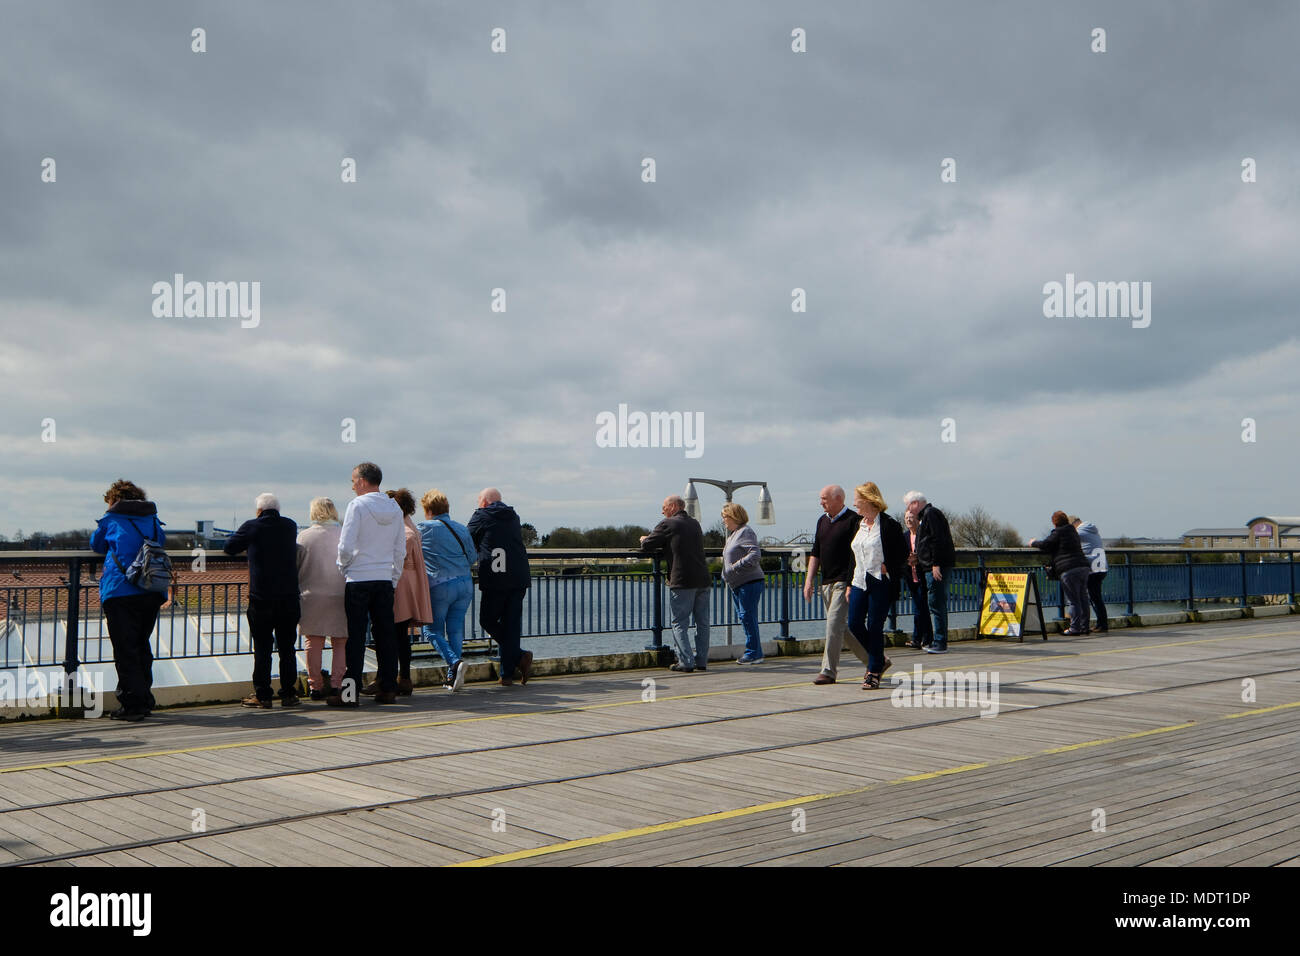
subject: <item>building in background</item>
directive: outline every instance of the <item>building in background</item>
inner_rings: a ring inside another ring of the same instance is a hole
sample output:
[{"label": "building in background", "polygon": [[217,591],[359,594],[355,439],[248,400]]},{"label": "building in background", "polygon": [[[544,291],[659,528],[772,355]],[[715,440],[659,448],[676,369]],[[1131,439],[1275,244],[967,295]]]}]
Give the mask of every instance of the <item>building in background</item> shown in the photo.
[{"label": "building in background", "polygon": [[1275,549],[1300,549],[1300,517],[1276,516],[1259,516],[1252,519],[1243,526],[1232,528],[1193,528],[1182,535],[1182,546],[1190,548]]}]

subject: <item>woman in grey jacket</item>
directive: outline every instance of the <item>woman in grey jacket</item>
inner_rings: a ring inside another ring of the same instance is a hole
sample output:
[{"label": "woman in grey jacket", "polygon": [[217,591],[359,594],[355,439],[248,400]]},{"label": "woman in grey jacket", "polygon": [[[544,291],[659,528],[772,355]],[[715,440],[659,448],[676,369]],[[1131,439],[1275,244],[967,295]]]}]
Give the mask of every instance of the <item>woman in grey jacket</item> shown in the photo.
[{"label": "woman in grey jacket", "polygon": [[729,535],[723,551],[723,578],[730,591],[737,616],[742,624],[746,639],[746,649],[737,664],[754,664],[763,662],[763,654],[759,632],[758,607],[765,585],[765,577],[760,564],[760,550],[756,533],[748,524],[747,512],[742,506],[729,502],[722,508],[722,518]]}]

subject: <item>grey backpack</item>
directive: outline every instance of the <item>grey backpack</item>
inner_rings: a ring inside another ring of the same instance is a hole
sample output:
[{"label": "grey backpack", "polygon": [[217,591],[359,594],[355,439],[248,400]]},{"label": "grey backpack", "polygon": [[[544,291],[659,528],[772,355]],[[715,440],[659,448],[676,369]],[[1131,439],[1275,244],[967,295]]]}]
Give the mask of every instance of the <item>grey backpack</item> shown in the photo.
[{"label": "grey backpack", "polygon": [[[162,543],[144,534],[132,520],[131,522],[144,540],[130,567],[124,567],[115,553],[112,557],[128,582],[143,590],[161,594],[165,596],[174,582],[174,573],[171,560],[164,550]],[[160,538],[164,537],[161,533],[161,527],[156,523]]]}]

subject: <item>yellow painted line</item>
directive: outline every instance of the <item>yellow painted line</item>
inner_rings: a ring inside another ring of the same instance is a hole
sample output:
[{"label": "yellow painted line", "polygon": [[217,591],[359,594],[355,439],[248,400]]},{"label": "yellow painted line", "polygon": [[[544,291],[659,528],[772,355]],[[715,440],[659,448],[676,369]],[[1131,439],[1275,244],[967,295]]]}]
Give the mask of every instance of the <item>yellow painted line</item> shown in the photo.
[{"label": "yellow painted line", "polygon": [[1269,713],[1300,707],[1300,701],[1283,704],[1226,715],[1225,719],[1232,719]]},{"label": "yellow painted line", "polygon": [[1001,766],[1041,756],[1049,756],[1105,744],[1138,739],[1157,734],[1169,733],[1214,721],[1268,713],[1300,706],[1300,701],[1254,711],[1219,716],[1202,722],[1193,721],[1070,745],[976,763],[962,765],[839,791],[809,795],[755,805],[653,825],[449,864],[453,867],[485,867],[626,840],[631,838],[749,816],[763,812],[861,794],[886,786],[925,781],[988,768]]},{"label": "yellow painted line", "polygon": [[[379,727],[332,731],[278,738],[236,741],[227,743],[68,760],[0,768],[0,774],[178,755],[292,743],[341,737],[362,736],[480,722],[577,713],[617,707],[642,706],[646,703],[638,698],[556,709],[474,716]],[[1106,654],[1123,653],[1159,648],[1295,635],[1295,631],[1240,635],[1092,651],[1055,653],[1002,661],[978,662],[979,669]],[[677,701],[763,692],[811,686],[806,679],[797,682],[691,693],[656,698],[658,702]],[[925,669],[931,672],[971,669],[973,662]],[[554,675],[543,680],[571,679],[574,675]]]}]

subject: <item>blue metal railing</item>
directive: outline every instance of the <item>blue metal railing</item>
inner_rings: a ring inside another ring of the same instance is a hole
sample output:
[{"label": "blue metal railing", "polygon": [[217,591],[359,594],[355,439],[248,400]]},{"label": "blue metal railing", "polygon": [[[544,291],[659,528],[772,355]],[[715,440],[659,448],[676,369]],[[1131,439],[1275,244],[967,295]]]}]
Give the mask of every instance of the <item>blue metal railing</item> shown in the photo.
[{"label": "blue metal railing", "polygon": [[[0,668],[63,666],[70,674],[80,664],[112,661],[112,652],[99,602],[96,575],[104,559],[90,552],[0,552]],[[660,559],[623,551],[555,551],[546,549],[530,552],[535,571],[524,609],[524,637],[649,632],[651,649],[661,647],[668,620],[666,573]],[[1295,552],[1155,551],[1110,550],[1110,570],[1103,583],[1103,600],[1132,614],[1137,604],[1179,604],[1190,609],[1200,603],[1229,601],[1240,606],[1268,598],[1295,601]],[[206,571],[185,571],[193,552],[172,552],[180,575],[173,605],[162,612],[154,634],[154,654],[158,660],[199,658],[252,653],[251,642],[241,618],[248,606],[244,561],[215,552],[205,553]],[[1058,582],[1047,580],[1037,551],[1017,550],[959,551],[959,564],[949,575],[948,608],[951,614],[979,611],[981,574],[986,570],[1035,573],[1043,605],[1062,616],[1063,598]],[[819,593],[805,601],[799,550],[766,551],[779,559],[779,567],[765,572],[765,588],[759,606],[761,624],[779,626],[779,637],[789,637],[791,624],[824,619]],[[714,626],[739,626],[729,595],[716,573],[709,607]],[[478,640],[478,591],[467,615],[467,640]],[[894,610],[896,615],[913,615],[912,600],[905,587]],[[649,570],[618,568],[632,558]],[[596,567],[562,565],[576,560]],[[226,580],[203,579],[206,572]]]}]

